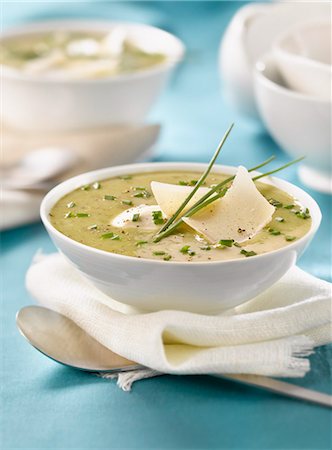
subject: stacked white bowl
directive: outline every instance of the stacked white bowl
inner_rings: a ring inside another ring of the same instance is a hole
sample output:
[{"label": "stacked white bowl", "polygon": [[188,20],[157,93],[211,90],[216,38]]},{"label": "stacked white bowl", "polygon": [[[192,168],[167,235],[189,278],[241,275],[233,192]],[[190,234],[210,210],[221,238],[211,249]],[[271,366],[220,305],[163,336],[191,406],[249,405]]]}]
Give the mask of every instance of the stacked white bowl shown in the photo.
[{"label": "stacked white bowl", "polygon": [[[225,88],[238,111],[252,117],[259,117],[275,141],[292,157],[306,156],[299,168],[299,174],[303,182],[314,189],[332,194],[331,114],[332,108],[331,24],[326,8],[330,5],[294,3],[294,4],[251,5],[239,11],[227,30],[220,49],[220,64],[221,76],[225,81]],[[236,57],[231,63],[228,54],[231,43],[238,41],[240,35],[243,44],[241,64],[235,65]],[[235,74],[241,72],[247,74],[240,80]],[[239,33],[236,37],[234,22]],[[243,66],[245,59],[246,71]],[[242,95],[237,94],[242,90]]]}]

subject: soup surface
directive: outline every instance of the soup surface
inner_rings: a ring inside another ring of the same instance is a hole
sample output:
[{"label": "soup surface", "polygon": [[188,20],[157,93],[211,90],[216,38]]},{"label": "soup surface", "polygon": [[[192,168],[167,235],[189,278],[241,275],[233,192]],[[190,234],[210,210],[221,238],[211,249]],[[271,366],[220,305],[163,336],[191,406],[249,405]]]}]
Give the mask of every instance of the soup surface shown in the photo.
[{"label": "soup surface", "polygon": [[46,76],[60,78],[100,78],[143,70],[159,64],[166,60],[166,55],[145,50],[132,40],[127,38],[124,30],[118,27],[108,34],[58,31],[54,32],[29,34],[19,37],[3,39],[0,44],[0,63],[22,71],[29,74],[42,74]]},{"label": "soup surface", "polygon": [[[157,205],[150,188],[151,181],[158,181],[171,184],[194,185],[201,174],[194,172],[150,172],[107,179],[84,186],[66,195],[57,202],[50,213],[50,219],[55,228],[68,237],[86,245],[110,252],[136,257],[169,261],[187,261],[195,262],[236,259],[264,253],[286,246],[307,233],[311,226],[310,213],[291,196],[278,188],[258,181],[256,186],[264,197],[276,208],[271,222],[252,238],[240,244],[236,243],[230,246],[219,244],[211,244],[184,224],[177,228],[174,233],[157,242],[153,242],[153,238],[162,225],[158,219],[154,229],[145,229],[140,223],[140,217],[133,217],[130,226],[119,228],[111,224],[115,217],[133,207],[141,205]],[[208,187],[224,180],[227,175],[211,173],[206,180],[205,186]]]}]

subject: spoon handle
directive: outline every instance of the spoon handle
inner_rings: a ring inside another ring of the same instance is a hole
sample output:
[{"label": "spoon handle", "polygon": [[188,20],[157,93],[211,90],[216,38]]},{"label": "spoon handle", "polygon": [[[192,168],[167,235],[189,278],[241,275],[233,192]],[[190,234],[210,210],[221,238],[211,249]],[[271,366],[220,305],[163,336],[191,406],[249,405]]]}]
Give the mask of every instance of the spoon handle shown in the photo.
[{"label": "spoon handle", "polygon": [[239,383],[264,389],[276,393],[313,403],[332,408],[332,396],[328,394],[323,393],[298,386],[297,385],[281,381],[276,379],[258,375],[242,374],[222,375],[224,374],[213,374],[213,376],[234,381]]}]

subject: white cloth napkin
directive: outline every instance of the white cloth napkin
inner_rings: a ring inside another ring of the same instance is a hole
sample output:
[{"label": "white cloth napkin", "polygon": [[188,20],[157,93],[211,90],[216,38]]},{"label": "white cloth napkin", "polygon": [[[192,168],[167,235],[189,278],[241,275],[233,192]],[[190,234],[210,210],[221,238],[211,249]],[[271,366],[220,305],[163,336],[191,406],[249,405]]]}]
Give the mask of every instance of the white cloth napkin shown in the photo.
[{"label": "white cloth napkin", "polygon": [[[60,133],[42,132],[30,132],[15,130],[2,126],[2,156],[0,162],[0,169],[5,170],[19,163],[21,158],[32,150],[48,147],[54,147],[68,149],[78,156],[79,163],[69,172],[51,182],[55,185],[64,179],[82,172],[110,166],[134,162],[141,158],[146,157],[156,142],[160,131],[160,124],[143,124],[141,125],[133,125],[113,126],[100,128],[68,131]],[[39,208],[41,200],[46,193],[42,190],[10,190],[2,188],[0,198],[0,230],[4,230],[39,220]]]},{"label": "white cloth napkin", "polygon": [[28,290],[38,303],[61,313],[73,320],[94,338],[113,351],[156,371],[150,374],[155,375],[159,372],[177,374],[244,373],[294,377],[301,377],[310,369],[308,359],[304,357],[310,354],[315,346],[332,342],[331,325],[331,284],[316,278],[295,267],[268,291],[224,314],[211,316],[175,311],[163,311],[151,313],[133,313],[129,308],[110,299],[93,286],[59,254],[37,257],[27,272],[26,285]]}]

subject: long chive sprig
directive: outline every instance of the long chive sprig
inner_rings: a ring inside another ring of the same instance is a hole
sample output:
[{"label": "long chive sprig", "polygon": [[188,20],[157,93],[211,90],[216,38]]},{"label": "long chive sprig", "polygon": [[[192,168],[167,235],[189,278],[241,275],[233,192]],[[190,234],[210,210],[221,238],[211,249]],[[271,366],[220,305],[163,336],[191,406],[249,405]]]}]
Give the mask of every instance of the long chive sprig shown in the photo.
[{"label": "long chive sprig", "polygon": [[[189,217],[195,214],[200,210],[205,207],[224,196],[227,191],[227,188],[221,189],[223,187],[220,185],[226,185],[235,178],[235,175],[231,177],[218,184],[219,188],[216,190],[217,186],[209,191],[210,196],[205,195],[197,202],[181,217],[164,231],[160,233],[154,238],[154,242],[158,242],[173,232],[182,222],[184,217]],[[264,173],[252,178],[253,181],[257,181],[259,179],[276,173],[287,168],[292,165],[304,159],[303,157],[297,159],[283,165],[276,169]],[[257,166],[248,170],[250,172],[256,170],[264,165],[268,164],[274,157],[269,158],[269,159]],[[218,192],[212,198],[211,195],[214,192]]]},{"label": "long chive sprig", "polygon": [[159,231],[158,234],[162,233],[164,231],[171,225],[193,197],[199,188],[204,182],[209,174],[221,150],[231,131],[234,126],[234,123],[232,123],[224,135],[217,148],[212,158],[209,163],[207,168],[195,185],[193,189],[176,211],[167,221],[162,227]]}]

